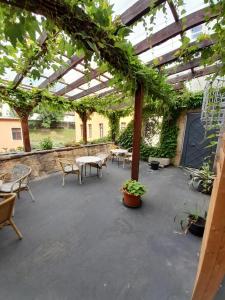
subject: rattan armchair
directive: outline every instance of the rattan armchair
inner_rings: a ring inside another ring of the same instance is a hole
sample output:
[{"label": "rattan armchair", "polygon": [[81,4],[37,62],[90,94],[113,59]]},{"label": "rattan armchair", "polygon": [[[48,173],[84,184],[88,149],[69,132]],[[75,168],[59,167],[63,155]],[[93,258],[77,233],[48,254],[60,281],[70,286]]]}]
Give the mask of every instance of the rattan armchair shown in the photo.
[{"label": "rattan armchair", "polygon": [[13,167],[11,171],[2,175],[1,179],[3,182],[0,186],[0,192],[3,193],[15,193],[19,196],[17,197],[20,198],[20,192],[23,191],[27,191],[30,195],[32,199],[32,201],[36,201],[31,191],[29,184],[29,180],[31,173],[32,169],[28,166],[23,164],[18,164]]},{"label": "rattan armchair", "polygon": [[66,185],[65,184],[65,176],[71,174],[77,174],[80,185],[82,183],[81,174],[79,167],[75,164],[75,159],[65,158],[59,158],[59,162],[61,167],[63,177],[62,186]]},{"label": "rattan armchair", "polygon": [[23,237],[20,231],[17,227],[12,218],[12,216],[14,208],[16,198],[16,194],[15,193],[12,193],[8,194],[0,194],[0,229],[2,229],[5,225],[9,225],[12,226],[12,227],[20,239]]}]

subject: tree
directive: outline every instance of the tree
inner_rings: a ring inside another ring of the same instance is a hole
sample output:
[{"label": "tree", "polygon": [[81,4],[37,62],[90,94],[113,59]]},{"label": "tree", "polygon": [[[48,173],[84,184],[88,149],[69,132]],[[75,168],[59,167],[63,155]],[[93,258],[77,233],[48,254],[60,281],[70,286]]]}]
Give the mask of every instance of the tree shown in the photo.
[{"label": "tree", "polygon": [[20,89],[14,89],[10,87],[0,86],[0,93],[1,101],[8,103],[11,108],[16,112],[20,119],[21,123],[22,132],[24,148],[24,152],[31,152],[31,145],[30,141],[29,130],[28,119],[35,107],[37,107],[41,103],[47,107],[51,107],[52,109],[56,109],[56,106],[66,110],[69,106],[68,102],[64,98],[50,94],[48,91],[35,89],[27,91]]},{"label": "tree", "polygon": [[56,110],[52,111],[48,109],[43,105],[40,104],[33,112],[39,114],[38,119],[41,123],[41,127],[47,128],[51,128],[55,127],[55,125],[63,119],[63,111],[59,106],[58,110]]},{"label": "tree", "polygon": [[71,109],[73,109],[79,116],[82,122],[83,126],[83,143],[86,144],[87,144],[87,122],[90,117],[92,113],[96,111],[96,104],[94,100],[93,102],[93,97],[87,97],[77,101],[75,101],[71,103]]}]

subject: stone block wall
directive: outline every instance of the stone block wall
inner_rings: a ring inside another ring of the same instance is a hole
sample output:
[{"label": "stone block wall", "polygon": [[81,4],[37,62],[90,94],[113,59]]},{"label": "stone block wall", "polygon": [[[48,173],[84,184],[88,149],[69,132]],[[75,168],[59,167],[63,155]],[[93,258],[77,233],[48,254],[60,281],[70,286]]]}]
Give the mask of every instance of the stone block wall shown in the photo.
[{"label": "stone block wall", "polygon": [[98,144],[75,147],[60,148],[49,150],[36,151],[34,152],[17,154],[7,155],[0,155],[0,173],[9,171],[15,165],[19,163],[27,165],[31,167],[32,169],[31,177],[32,179],[49,175],[49,174],[60,171],[60,165],[57,158],[71,158],[75,159],[77,157],[89,155],[95,155],[100,152],[109,153],[113,147],[113,143],[105,143],[103,144]]}]

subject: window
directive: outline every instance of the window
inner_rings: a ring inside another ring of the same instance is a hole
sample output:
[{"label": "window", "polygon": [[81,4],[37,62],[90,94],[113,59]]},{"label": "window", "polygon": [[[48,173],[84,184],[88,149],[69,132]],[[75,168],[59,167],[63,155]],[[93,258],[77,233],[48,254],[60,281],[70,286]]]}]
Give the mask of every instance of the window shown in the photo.
[{"label": "window", "polygon": [[83,136],[83,124],[80,125],[81,135],[81,139]]},{"label": "window", "polygon": [[126,122],[121,122],[121,131],[123,131],[126,127]]},{"label": "window", "polygon": [[92,138],[92,124],[89,124],[88,127],[88,132],[89,136],[87,137]]},{"label": "window", "polygon": [[15,140],[22,140],[22,137],[21,128],[13,128],[11,129],[12,131],[12,139]]},{"label": "window", "polygon": [[103,136],[103,123],[99,123],[100,137],[101,139]]},{"label": "window", "polygon": [[192,40],[193,39],[195,39],[201,34],[202,30],[202,25],[199,25],[191,29]]}]

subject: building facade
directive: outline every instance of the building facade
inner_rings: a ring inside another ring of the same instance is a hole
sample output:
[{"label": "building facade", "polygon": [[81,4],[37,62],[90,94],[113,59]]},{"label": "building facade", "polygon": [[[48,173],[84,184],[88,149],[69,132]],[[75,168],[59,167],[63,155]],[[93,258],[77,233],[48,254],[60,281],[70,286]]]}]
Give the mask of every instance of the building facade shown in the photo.
[{"label": "building facade", "polygon": [[14,151],[21,147],[23,147],[22,133],[20,121],[18,118],[2,117],[0,117],[0,152],[5,152]]},{"label": "building facade", "polygon": [[[92,141],[101,138],[107,137],[109,133],[110,128],[109,127],[109,123],[108,118],[105,117],[95,112],[91,116],[87,122],[87,137],[88,141]],[[81,120],[78,114],[76,112],[75,115],[75,130],[76,142],[82,141],[83,137],[83,125]],[[132,118],[131,116],[127,116],[120,119],[120,129],[121,131],[125,129],[127,125],[131,120]]]}]

